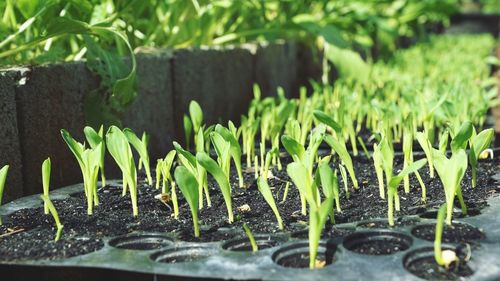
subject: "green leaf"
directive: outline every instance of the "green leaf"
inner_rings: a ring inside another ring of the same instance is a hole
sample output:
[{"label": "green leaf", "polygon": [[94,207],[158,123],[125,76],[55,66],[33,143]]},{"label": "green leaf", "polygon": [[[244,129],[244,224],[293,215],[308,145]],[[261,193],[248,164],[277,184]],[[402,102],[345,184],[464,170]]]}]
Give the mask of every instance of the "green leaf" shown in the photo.
[{"label": "green leaf", "polygon": [[359,187],[356,177],[353,164],[352,159],[345,146],[346,145],[342,143],[330,135],[326,135],[325,134],[324,139],[331,148],[337,153],[349,172],[350,177],[353,182],[354,187],[357,188]]},{"label": "green leaf", "polygon": [[[5,186],[5,184],[9,168],[9,165],[4,165],[0,170],[0,204],[1,206],[3,194]],[[1,224],[1,217],[0,219],[0,226]]]},{"label": "green leaf", "polygon": [[283,222],[278,209],[271,190],[265,178],[259,177],[257,181],[257,183],[258,189],[263,196],[265,200],[271,208],[277,220],[280,231],[284,229]]},{"label": "green leaf", "polygon": [[193,125],[189,117],[185,114],[184,113],[183,120],[184,130],[187,147],[189,150],[189,146],[191,138],[193,127]]},{"label": "green leaf", "polygon": [[66,143],[76,158],[79,164],[82,171],[86,169],[83,163],[82,155],[85,148],[83,144],[79,143],[75,140],[74,140],[69,132],[64,129],[61,129],[61,135],[63,139]]},{"label": "green leaf", "polygon": [[189,112],[191,120],[194,130],[195,133],[197,133],[201,126],[203,122],[203,114],[202,110],[200,106],[196,101],[192,100],[189,105]]},{"label": "green leaf", "polygon": [[199,237],[198,214],[198,206],[199,202],[198,189],[198,183],[196,178],[185,166],[179,166],[175,169],[174,176],[177,184],[183,195],[186,199],[191,210],[193,218],[195,237]]},{"label": "green leaf", "polygon": [[389,183],[389,188],[397,188],[397,187],[403,179],[406,176],[412,173],[414,173],[420,169],[427,163],[427,159],[421,159],[417,161],[412,163],[405,168],[396,176],[392,177]]},{"label": "green leaf", "polygon": [[40,197],[43,201],[45,206],[47,206],[47,207],[54,219],[56,225],[57,231],[55,239],[56,242],[59,241],[60,237],[62,232],[63,226],[60,222],[59,216],[55,207],[47,195],[40,195]]},{"label": "green leaf", "polygon": [[342,131],[342,127],[330,117],[330,116],[323,112],[319,110],[314,110],[314,112],[313,113],[315,118],[320,122],[332,128],[336,133],[340,134]]},{"label": "green leaf", "polygon": [[312,180],[311,175],[309,175],[306,168],[303,163],[299,162],[292,162],[287,167],[287,172],[290,177],[295,185],[304,196],[310,205],[316,205],[316,195],[312,189],[312,184],[313,184]]},{"label": "green leaf", "polygon": [[228,179],[222,169],[218,166],[217,162],[212,159],[207,153],[203,152],[198,152],[196,155],[196,159],[199,164],[209,173],[214,177],[218,184],[221,190],[227,208],[229,224],[233,222],[232,204],[231,193],[231,187]]},{"label": "green leaf", "polygon": [[294,139],[292,137],[285,135],[281,136],[281,141],[283,145],[287,151],[293,158],[295,156],[299,158],[297,159],[302,159],[304,158],[305,150],[303,146]]},{"label": "green leaf", "polygon": [[471,137],[473,132],[474,128],[471,122],[469,121],[465,121],[461,126],[459,130],[455,135],[452,140],[450,144],[453,153],[455,153],[460,149],[464,149],[467,147],[467,143]]},{"label": "green leaf", "polygon": [[130,129],[126,127],[123,131],[127,139],[132,145],[139,154],[141,160],[144,165],[144,166],[148,181],[148,184],[151,185],[153,184],[150,168],[150,162],[148,150],[147,146],[148,144],[148,138],[146,134],[144,132],[142,140],[141,138],[140,140],[135,133]]},{"label": "green leaf", "polygon": [[242,153],[241,151],[241,147],[234,135],[230,130],[218,124],[215,128],[215,132],[216,132],[221,135],[224,139],[226,141],[230,143],[230,150],[231,156],[235,165],[239,179],[239,186],[243,188],[243,177],[241,165],[241,157]]}]

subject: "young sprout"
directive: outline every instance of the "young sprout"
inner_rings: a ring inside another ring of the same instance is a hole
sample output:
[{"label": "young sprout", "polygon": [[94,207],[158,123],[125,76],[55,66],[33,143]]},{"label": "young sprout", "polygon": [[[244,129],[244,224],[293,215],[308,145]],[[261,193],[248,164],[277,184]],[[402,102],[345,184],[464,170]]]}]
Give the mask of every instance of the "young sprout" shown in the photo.
[{"label": "young sprout", "polygon": [[96,147],[89,149],[86,148],[84,144],[80,143],[73,139],[71,135],[66,130],[62,129],[61,132],[62,137],[74,155],[78,162],[83,176],[85,194],[87,198],[87,215],[93,215],[93,205],[97,206],[99,203],[99,198],[97,192],[97,180],[100,163],[102,158],[103,142],[99,143]]},{"label": "young sprout", "polygon": [[186,146],[189,151],[190,146],[190,142],[193,129],[193,125],[190,118],[185,114],[184,113],[183,120],[183,125],[185,135],[186,145]]},{"label": "young sprout", "polygon": [[482,131],[478,134],[472,137],[470,141],[469,162],[471,167],[472,177],[472,188],[476,187],[477,183],[477,170],[478,160],[482,152],[486,150],[490,145],[494,135],[494,131],[490,128]]},{"label": "young sprout", "polygon": [[243,228],[247,236],[248,237],[252,248],[252,252],[257,252],[258,250],[258,246],[252,233],[250,229],[246,223],[243,223]]},{"label": "young sprout", "polygon": [[[287,172],[290,177],[299,190],[301,190],[305,197],[309,206],[309,267],[313,270],[315,267],[318,248],[322,230],[333,207],[333,196],[327,197],[321,202],[318,189],[313,178],[305,166],[302,162],[293,162],[287,166]],[[330,195],[334,193],[327,193]]]},{"label": "young sprout", "polygon": [[[48,198],[49,194],[50,183],[51,167],[51,161],[49,156],[42,164],[42,177],[43,191],[43,195],[47,196]],[[49,214],[49,209],[47,204],[44,204],[44,214]]]},{"label": "young sprout", "polygon": [[[196,160],[198,164],[202,166],[206,171],[212,175],[217,182],[221,190],[226,206],[228,214],[228,222],[231,223],[234,221],[232,209],[231,188],[227,175],[225,174],[223,170],[207,153],[203,152],[198,152],[196,156]],[[227,151],[230,149],[226,148]],[[230,154],[226,152],[224,153]],[[229,147],[229,145],[226,146]]]},{"label": "young sprout", "polygon": [[203,117],[203,112],[200,106],[196,101],[192,100],[189,105],[189,111],[190,119],[195,138],[195,146],[197,147],[198,145],[196,137],[200,129],[202,129]]},{"label": "young sprout", "polygon": [[288,180],[285,185],[285,189],[283,195],[281,203],[284,203],[286,201],[288,194],[290,183]]},{"label": "young sprout", "polygon": [[163,182],[161,178],[162,176],[162,172],[161,172],[163,164],[163,159],[157,159],[157,162],[155,170],[156,181],[155,182],[155,188],[158,189],[160,188],[160,183],[162,182],[164,186],[164,183],[165,185],[164,180]]},{"label": "young sprout", "polygon": [[106,152],[105,148],[103,130],[104,130],[103,126],[100,127],[99,132],[97,132],[91,127],[87,126],[84,128],[84,132],[87,142],[89,143],[90,147],[94,149],[101,143],[102,143],[103,148],[101,151],[101,158],[99,163],[99,167],[101,176],[101,183],[103,187],[106,186],[106,180],[104,167],[105,159],[105,152]]},{"label": "young sprout", "polygon": [[347,150],[344,143],[336,139],[330,135],[326,135],[324,139],[327,143],[338,155],[348,172],[353,183],[354,188],[358,190],[359,186],[354,169],[353,162],[352,164],[352,159]]},{"label": "young sprout", "polygon": [[55,207],[48,196],[44,195],[40,195],[40,198],[43,200],[44,204],[49,210],[51,214],[54,219],[56,226],[57,231],[56,234],[55,240],[56,242],[60,240],[61,234],[62,234],[63,226],[60,221],[59,216]]},{"label": "young sprout", "polygon": [[[166,194],[170,194],[172,202],[173,206],[174,214],[174,218],[178,219],[179,212],[177,196],[176,191],[176,185],[171,175],[171,170],[175,156],[176,156],[176,150],[171,150],[161,162],[160,172],[163,178],[162,185],[162,194]],[[168,186],[169,182],[171,187],[170,193],[168,191]]]},{"label": "young sprout", "polygon": [[271,208],[277,220],[279,229],[282,230],[284,229],[284,225],[275,201],[271,190],[268,184],[266,179],[261,176],[261,177],[258,178],[257,183],[258,189],[264,198],[265,200]]},{"label": "young sprout", "polygon": [[434,250],[435,261],[439,265],[445,267],[447,270],[452,263],[458,263],[459,259],[455,251],[451,250],[446,250],[442,251],[441,245],[442,237],[444,222],[446,211],[446,204],[443,204],[440,208],[438,212],[435,231]]},{"label": "young sprout", "polygon": [[234,164],[236,168],[239,180],[239,186],[241,189],[244,185],[241,163],[241,148],[235,135],[234,128],[233,124],[233,132],[226,128],[218,124],[215,128],[215,132],[219,134],[224,140],[230,144],[230,154],[232,158]]},{"label": "young sprout", "polygon": [[[421,159],[409,165],[405,168],[396,176],[392,176],[392,170],[389,179],[387,187],[388,201],[388,221],[390,226],[394,226],[394,203],[399,203],[396,201],[397,195],[397,189],[399,185],[404,178],[406,176],[417,171],[425,165],[427,161],[426,159]],[[396,208],[397,211],[400,208]]]},{"label": "young sprout", "polygon": [[429,140],[426,133],[424,132],[417,132],[416,134],[416,138],[425,154],[428,161],[429,167],[430,177],[434,179],[434,165],[432,149],[432,145]]},{"label": "young sprout", "polygon": [[443,185],[446,199],[446,213],[447,211],[446,222],[450,226],[452,222],[453,209],[455,194],[458,198],[462,209],[462,213],[466,215],[467,210],[463,200],[461,189],[461,182],[466,170],[468,161],[466,152],[462,149],[460,149],[452,154],[451,158],[448,159],[445,154],[438,150],[433,149],[434,164],[439,177]]},{"label": "young sprout", "polygon": [[[199,209],[203,209],[203,191],[205,191],[205,195],[207,202],[208,207],[211,207],[211,202],[210,197],[208,192],[207,173],[203,166],[199,165],[197,161],[195,156],[189,152],[183,149],[177,142],[173,142],[174,147],[177,152],[177,156],[181,164],[187,168],[192,174],[196,176],[198,184]],[[203,134],[200,129],[198,135],[203,139]],[[197,143],[203,143],[201,140]],[[201,144],[201,148],[205,147]]]},{"label": "young sprout", "polygon": [[[337,211],[339,212],[341,211],[339,194],[338,179],[336,173],[333,172],[329,165],[327,161],[323,161],[325,162],[320,163],[318,167],[319,178],[320,180],[324,196],[328,198],[334,198]],[[332,208],[329,213],[332,224],[334,221],[334,213]],[[318,176],[316,176],[316,180],[318,180]]]},{"label": "young sprout", "polygon": [[196,177],[186,167],[182,166],[178,166],[175,170],[174,174],[175,180],[186,200],[190,208],[193,220],[193,224],[194,232],[195,237],[199,237],[200,233],[199,231],[198,214],[198,202],[199,198],[198,193],[198,183]]},{"label": "young sprout", "polygon": [[374,163],[375,172],[376,174],[379,187],[379,194],[380,198],[385,199],[384,180],[383,160],[380,145],[379,145],[375,143],[373,146],[373,155],[372,155]]},{"label": "young sprout", "polygon": [[[2,203],[3,191],[4,193],[5,184],[9,168],[9,165],[4,165],[0,170],[0,207]],[[4,224],[2,222],[1,215],[0,217],[0,225]]]},{"label": "young sprout", "polygon": [[124,191],[126,186],[128,186],[131,198],[133,213],[134,217],[138,216],[137,197],[137,173],[135,163],[133,156],[132,151],[130,147],[129,142],[126,136],[119,128],[115,126],[111,126],[106,134],[106,142],[108,150],[120,168],[122,172],[124,181],[123,182]]},{"label": "young sprout", "polygon": [[148,184],[151,185],[153,184],[150,168],[150,163],[148,151],[149,136],[144,132],[140,140],[133,131],[128,128],[124,128],[123,132],[129,142],[135,149],[138,153],[140,157],[139,164],[139,170],[142,162],[146,173]]}]

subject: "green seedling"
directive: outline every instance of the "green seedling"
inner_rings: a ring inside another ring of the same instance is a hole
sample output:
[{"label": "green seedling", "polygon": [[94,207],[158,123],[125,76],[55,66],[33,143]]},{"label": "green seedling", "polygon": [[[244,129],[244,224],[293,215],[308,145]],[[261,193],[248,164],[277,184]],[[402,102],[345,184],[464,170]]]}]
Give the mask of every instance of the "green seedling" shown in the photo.
[{"label": "green seedling", "polygon": [[157,159],[157,162],[155,170],[156,181],[155,182],[155,188],[158,189],[160,188],[160,184],[163,182],[164,184],[164,181],[162,181],[162,174],[161,172],[163,164],[163,159]]},{"label": "green seedling", "polygon": [[44,195],[40,195],[40,198],[43,200],[45,207],[46,205],[51,214],[54,219],[56,226],[57,231],[56,233],[55,240],[56,242],[60,240],[61,234],[62,234],[63,226],[60,221],[59,216],[55,207],[48,196]]},{"label": "green seedling", "polygon": [[416,138],[425,154],[428,161],[430,177],[434,179],[434,165],[432,149],[432,145],[429,140],[426,133],[424,132],[417,132],[416,134]]},{"label": "green seedling", "polygon": [[258,246],[254,237],[250,229],[246,223],[242,223],[244,224],[242,226],[250,242],[252,250],[252,252],[257,252],[258,250]]},{"label": "green seedling", "polygon": [[78,162],[83,176],[84,188],[87,199],[87,215],[93,215],[93,205],[97,206],[99,203],[99,198],[97,192],[97,183],[98,173],[102,157],[102,150],[104,150],[103,143],[100,143],[93,148],[87,149],[84,144],[80,143],[73,139],[69,132],[63,129],[61,131],[62,137],[74,155]]},{"label": "green seedling", "polygon": [[[200,106],[196,101],[192,100],[189,105],[189,113],[190,119],[195,138],[194,143],[195,141],[195,147],[197,147],[202,144],[200,144],[196,143],[198,142],[196,138],[197,135],[200,130],[204,130],[202,129],[203,121],[203,112]],[[186,131],[186,126],[185,129]]]},{"label": "green seedling", "polygon": [[373,153],[372,157],[373,157],[375,171],[377,178],[379,189],[379,194],[380,198],[385,199],[384,177],[383,160],[383,158],[381,150],[380,145],[379,145],[375,143],[373,146]]},{"label": "green seedling", "polygon": [[288,194],[290,183],[288,180],[285,185],[285,189],[283,195],[281,203],[287,202],[286,201]]},{"label": "green seedling", "polygon": [[[9,168],[9,165],[4,165],[0,170],[0,207],[2,203],[3,191],[4,193],[5,184]],[[0,217],[0,225],[4,224],[2,222],[1,215]]]},{"label": "green seedling", "polygon": [[438,150],[433,149],[434,164],[439,177],[443,185],[446,199],[446,224],[451,225],[452,221],[453,209],[455,194],[458,198],[462,209],[462,213],[465,215],[467,211],[462,195],[461,188],[461,181],[465,174],[468,162],[466,153],[462,148],[454,152],[449,160],[445,154]]},{"label": "green seedling", "polygon": [[217,155],[217,162],[229,181],[230,177],[231,149],[231,143],[225,140],[218,132],[213,132],[210,134],[210,138]]},{"label": "green seedling", "polygon": [[440,208],[437,215],[435,232],[434,249],[434,255],[436,263],[446,269],[448,269],[451,264],[454,263],[459,264],[459,259],[455,251],[451,250],[445,250],[443,251],[441,246],[444,222],[446,211],[446,204],[443,204]]},{"label": "green seedling", "polygon": [[103,148],[101,151],[101,158],[99,163],[99,167],[101,176],[101,184],[103,187],[106,186],[106,179],[104,167],[105,159],[105,153],[106,151],[104,141],[104,129],[102,125],[97,133],[92,127],[87,126],[84,128],[84,132],[87,142],[89,143],[90,147],[94,149],[101,143],[102,143]]},{"label": "green seedling", "polygon": [[128,187],[131,199],[133,212],[134,217],[138,216],[137,197],[137,172],[131,148],[130,147],[128,139],[125,134],[117,126],[111,126],[106,134],[106,142],[108,150],[120,168],[123,176],[123,190],[126,191],[126,187]]},{"label": "green seedling", "polygon": [[198,202],[199,198],[198,193],[198,183],[196,177],[192,174],[190,170],[183,166],[178,166],[175,170],[174,174],[175,180],[187,202],[190,208],[193,220],[194,236],[199,237],[200,235],[198,217]]},{"label": "green seedling", "polygon": [[472,135],[474,130],[474,128],[473,124],[469,121],[464,121],[466,122],[463,122],[459,129],[452,138],[452,142],[451,140],[450,145],[453,154],[460,150],[465,150]]},{"label": "green seedling", "polygon": [[144,132],[140,140],[133,131],[128,128],[124,128],[123,132],[129,142],[135,149],[138,153],[140,157],[139,164],[139,171],[142,163],[146,173],[148,184],[151,185],[153,184],[150,168],[150,162],[148,150],[149,136]]},{"label": "green seedling", "polygon": [[231,223],[234,221],[232,209],[231,188],[228,178],[221,167],[205,152],[198,152],[196,156],[196,160],[198,164],[202,166],[206,171],[212,175],[217,182],[221,190],[226,206],[228,214],[228,222]]},{"label": "green seedling", "polygon": [[330,135],[326,135],[324,139],[327,143],[338,155],[348,172],[353,183],[354,188],[358,190],[359,186],[354,169],[353,162],[352,164],[352,159],[347,150],[344,143],[336,139],[332,136]]},{"label": "green seedling", "polygon": [[490,128],[482,131],[478,134],[472,137],[470,141],[470,150],[468,155],[469,163],[471,167],[472,179],[472,188],[476,187],[477,183],[477,174],[478,160],[482,152],[489,147],[494,136],[494,130]]},{"label": "green seedling", "polygon": [[261,177],[258,178],[257,183],[258,189],[264,198],[267,203],[271,208],[275,216],[278,223],[279,230],[283,230],[284,228],[283,222],[278,209],[274,198],[271,190],[268,184],[266,179],[261,176]]},{"label": "green seedling", "polygon": [[[208,207],[212,206],[208,190],[207,173],[204,167],[198,164],[195,156],[189,152],[185,150],[176,142],[173,143],[175,149],[177,152],[177,156],[181,164],[187,168],[192,174],[196,176],[198,184],[199,209],[203,209],[203,193],[205,190],[205,199],[206,197]],[[203,138],[203,134],[200,129],[197,136],[201,136],[200,141],[197,143],[202,143],[201,138]],[[199,145],[202,149],[205,146],[201,144]]]},{"label": "green seedling", "polygon": [[[394,203],[399,203],[396,201],[397,195],[397,190],[399,185],[404,178],[406,176],[417,171],[425,165],[427,161],[426,159],[421,159],[409,165],[405,168],[396,176],[391,176],[388,182],[387,190],[388,200],[388,221],[390,226],[394,226]],[[398,208],[395,209],[398,210]]]},{"label": "green seedling", "polygon": [[[324,196],[327,198],[334,198],[337,212],[341,212],[339,193],[338,180],[336,173],[333,172],[328,163],[326,161],[319,164],[318,169],[319,177],[321,184]],[[330,213],[330,217],[333,224],[334,216],[333,207]]]},{"label": "green seedling", "polygon": [[234,164],[236,168],[239,180],[239,186],[241,189],[244,185],[241,163],[241,148],[235,135],[234,128],[233,124],[233,132],[230,130],[220,125],[216,125],[215,130],[224,140],[230,144],[230,154],[232,158]]},{"label": "green seedling", "polygon": [[[50,184],[51,166],[51,161],[49,156],[42,164],[42,179],[43,191],[43,195],[48,197],[49,195]],[[44,214],[49,214],[49,209],[47,204],[44,204]]]},{"label": "green seedling", "polygon": [[301,190],[305,197],[309,206],[309,257],[310,255],[309,266],[312,270],[315,268],[317,253],[321,236],[322,230],[333,207],[333,197],[326,197],[322,203],[319,192],[314,180],[303,163],[299,162],[293,162],[287,166],[287,172],[298,189]]},{"label": "green seedling", "polygon": [[193,129],[193,125],[190,118],[185,114],[184,113],[183,120],[183,126],[185,135],[186,145],[186,146],[189,151],[190,146],[190,142],[192,134]]}]

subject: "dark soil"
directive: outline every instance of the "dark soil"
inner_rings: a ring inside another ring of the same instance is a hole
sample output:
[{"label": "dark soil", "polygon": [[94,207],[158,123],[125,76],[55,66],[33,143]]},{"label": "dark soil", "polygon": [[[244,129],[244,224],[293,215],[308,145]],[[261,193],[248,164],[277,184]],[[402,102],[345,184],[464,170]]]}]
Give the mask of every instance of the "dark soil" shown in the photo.
[{"label": "dark soil", "polygon": [[[94,208],[94,215],[88,216],[86,212],[86,201],[83,191],[63,200],[53,200],[65,229],[59,243],[50,243],[55,235],[52,217],[44,215],[42,208],[20,210],[9,216],[3,218],[5,225],[0,228],[0,235],[11,232],[7,229],[24,229],[24,231],[0,238],[0,260],[45,259],[61,258],[93,251],[102,246],[101,241],[93,247],[78,240],[87,237],[92,237],[92,241],[99,241],[102,237],[117,236],[139,231],[144,231],[175,234],[179,239],[187,241],[213,241],[224,240],[234,237],[232,233],[218,230],[232,228],[241,234],[243,222],[247,223],[253,233],[280,233],[274,214],[263,198],[256,186],[253,173],[245,173],[245,188],[238,188],[235,170],[231,178],[233,189],[233,209],[235,220],[232,224],[228,224],[226,207],[217,183],[209,176],[210,193],[212,206],[199,211],[201,238],[194,239],[191,214],[189,208],[182,195],[178,193],[180,214],[177,220],[172,217],[172,208],[154,197],[161,192],[141,181],[138,188],[139,217],[133,217],[130,196],[121,197],[121,186],[108,186],[99,190],[100,205]],[[346,198],[342,181],[339,182],[342,212],[334,214],[337,223],[351,222],[386,217],[387,207],[386,201],[378,196],[378,186],[372,161],[363,156],[352,157],[360,187],[355,191],[350,184],[350,198]],[[273,191],[278,208],[284,222],[286,232],[295,232],[303,230],[309,218],[300,214],[300,201],[298,191],[292,183],[286,201],[282,202],[286,182],[290,180],[285,170],[289,157],[282,160],[284,169],[280,171],[272,169],[273,176],[268,181]],[[401,217],[423,213],[441,204],[445,197],[438,177],[430,180],[426,166],[420,171],[427,188],[426,205],[421,202],[421,191],[415,178],[411,177],[411,192],[406,195],[400,186],[401,211],[395,214]],[[479,167],[478,186],[473,190],[470,185],[470,172],[468,171],[463,182],[463,194],[467,203],[484,207],[485,200],[500,191],[498,184],[490,177],[498,171],[500,159],[498,156],[493,160],[480,161]],[[396,171],[402,167],[402,158],[395,158]],[[30,245],[30,251],[13,251],[24,245]],[[84,245],[85,250],[63,251],[60,249],[79,248]],[[332,231],[329,236],[342,236],[346,234]]]},{"label": "dark soil", "polygon": [[368,221],[357,224],[357,227],[364,228],[372,229],[381,228],[394,228],[410,226],[415,225],[420,221],[418,218],[406,218],[402,217],[395,220],[395,224],[393,227],[389,226],[387,220],[380,220]]},{"label": "dark soil", "polygon": [[[485,237],[484,233],[475,227],[468,224],[462,223],[452,223],[452,226],[445,225],[443,231],[442,241],[445,243],[472,243],[476,241],[484,239]],[[420,225],[412,229],[411,233],[415,236],[422,239],[429,241],[434,241],[435,237],[435,224],[426,224]]]},{"label": "dark soil", "polygon": [[406,266],[406,269],[413,274],[421,278],[428,280],[437,281],[452,280],[462,280],[461,276],[462,277],[466,277],[472,275],[473,273],[472,269],[466,264],[460,264],[459,266],[451,265],[449,269],[445,269],[437,264],[432,256],[416,259]]}]

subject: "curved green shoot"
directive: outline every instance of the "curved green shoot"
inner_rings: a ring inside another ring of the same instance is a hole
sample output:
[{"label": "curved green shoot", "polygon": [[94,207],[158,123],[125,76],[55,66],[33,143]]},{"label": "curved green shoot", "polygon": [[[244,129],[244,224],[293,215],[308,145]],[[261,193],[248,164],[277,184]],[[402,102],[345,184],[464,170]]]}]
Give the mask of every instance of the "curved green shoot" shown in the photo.
[{"label": "curved green shoot", "polygon": [[258,246],[254,237],[250,229],[246,223],[242,223],[244,224],[242,226],[246,234],[249,239],[252,248],[252,252],[257,252],[258,250]]},{"label": "curved green shoot", "polygon": [[[43,191],[43,195],[47,196],[48,198],[49,194],[50,185],[51,165],[51,161],[49,156],[42,164],[42,179]],[[44,214],[49,214],[49,209],[47,204],[44,204]]]},{"label": "curved green shoot", "polygon": [[320,122],[328,126],[333,129],[336,133],[340,134],[342,131],[342,127],[336,122],[327,114],[319,110],[314,110],[313,114],[316,119]]},{"label": "curved green shoot", "polygon": [[127,139],[132,145],[138,153],[140,157],[139,163],[143,163],[145,170],[147,178],[148,184],[151,185],[153,184],[150,168],[150,162],[148,150],[148,145],[149,139],[148,135],[144,132],[140,140],[133,131],[127,127],[123,131]]},{"label": "curved green shoot", "polygon": [[133,156],[132,151],[130,147],[129,142],[126,136],[119,128],[115,126],[111,126],[106,134],[106,143],[108,150],[113,158],[120,168],[122,172],[124,181],[122,185],[130,187],[129,188],[132,203],[133,215],[134,217],[138,215],[137,198],[137,173],[135,163]]},{"label": "curved green shoot", "polygon": [[203,152],[198,152],[196,155],[196,160],[206,171],[212,175],[217,182],[221,190],[226,206],[228,214],[228,222],[231,223],[234,221],[232,209],[231,188],[228,178],[222,169],[207,153]]},{"label": "curved green shoot", "polygon": [[494,134],[494,130],[490,128],[482,131],[471,139],[470,149],[469,154],[469,163],[471,167],[472,179],[472,188],[476,187],[477,183],[477,174],[478,160],[481,153],[489,147],[493,138]]},{"label": "curved green shoot", "polygon": [[266,179],[261,176],[261,177],[258,178],[257,183],[258,189],[264,198],[267,203],[271,208],[277,220],[279,229],[282,230],[284,229],[283,221],[280,214],[275,201],[271,190],[268,184]]},{"label": "curved green shoot", "polygon": [[106,186],[106,180],[104,167],[105,161],[105,154],[106,150],[105,148],[103,130],[104,130],[103,126],[100,127],[99,132],[97,132],[91,127],[87,126],[84,128],[84,132],[86,139],[92,149],[97,147],[99,143],[103,143],[103,148],[101,152],[101,157],[99,165],[100,169],[101,179],[101,183],[103,187]]},{"label": "curved green shoot", "polygon": [[451,158],[448,159],[444,153],[433,148],[433,155],[435,167],[444,189],[446,200],[447,209],[446,222],[450,226],[452,222],[453,208],[455,195],[457,195],[460,202],[463,214],[468,213],[461,193],[461,182],[465,174],[468,162],[465,150],[461,149],[452,154]]},{"label": "curved green shoot", "polygon": [[[2,203],[3,191],[4,193],[5,184],[8,172],[10,166],[8,165],[4,165],[0,170],[0,207]],[[4,224],[2,222],[1,215],[0,217],[0,225]]]},{"label": "curved green shoot", "polygon": [[470,121],[467,121],[463,122],[459,130],[453,137],[451,143],[450,141],[450,145],[452,152],[452,153],[456,153],[457,151],[461,149],[465,150],[467,146],[468,142],[472,135],[474,130],[474,128],[471,122]]},{"label": "curved green shoot", "polygon": [[[318,170],[319,175],[324,196],[330,198],[334,198],[337,211],[339,212],[341,211],[339,193],[338,180],[337,176],[332,170],[327,162],[324,162],[319,165]],[[330,217],[333,224],[334,218],[333,207],[330,212]]]},{"label": "curved green shoot", "polygon": [[394,202],[397,195],[397,188],[405,176],[409,175],[410,173],[414,173],[424,166],[428,161],[425,159],[421,159],[412,163],[406,167],[396,176],[392,176],[389,181],[387,190],[388,196],[388,221],[390,226],[394,226]]},{"label": "curved green shoot", "polygon": [[436,263],[441,266],[448,268],[450,264],[454,262],[458,262],[458,258],[455,252],[451,250],[442,251],[441,244],[445,217],[446,211],[446,204],[443,204],[440,208],[438,212],[436,223],[435,233],[434,248],[434,255]]},{"label": "curved green shoot", "polygon": [[432,146],[428,138],[426,133],[422,132],[417,132],[416,134],[416,138],[418,142],[425,154],[428,161],[430,177],[434,179],[434,164],[433,157]]},{"label": "curved green shoot", "polygon": [[185,114],[184,113],[183,120],[183,125],[187,149],[189,150],[190,146],[190,142],[193,128],[193,125],[189,117]]},{"label": "curved green shoot", "polygon": [[61,234],[62,234],[63,226],[60,221],[59,216],[55,207],[48,196],[44,195],[40,195],[40,198],[43,200],[45,207],[46,205],[51,214],[55,222],[57,231],[56,233],[55,240],[56,242],[60,240]]},{"label": "curved green shoot", "polygon": [[325,134],[324,139],[327,143],[339,156],[339,157],[344,164],[348,172],[353,183],[354,188],[358,190],[359,186],[354,169],[353,162],[352,164],[352,159],[347,150],[344,143],[341,142],[330,135],[326,135]]},{"label": "curved green shoot", "polygon": [[195,176],[185,166],[179,166],[175,169],[174,174],[175,180],[187,202],[190,208],[193,220],[194,236],[199,237],[200,235],[198,217],[198,202],[199,198],[198,193],[198,183]]},{"label": "curved green shoot", "polygon": [[379,194],[380,198],[385,199],[384,181],[384,177],[383,162],[382,153],[379,145],[375,143],[373,146],[373,153],[372,157],[374,162],[374,167],[379,187]]},{"label": "curved green shoot", "polygon": [[243,177],[241,163],[241,157],[242,153],[240,144],[235,136],[236,132],[234,132],[235,129],[233,124],[233,132],[226,128],[218,124],[215,128],[215,132],[221,135],[226,141],[230,143],[230,153],[236,168],[239,180],[239,186],[240,188],[244,187]]}]

